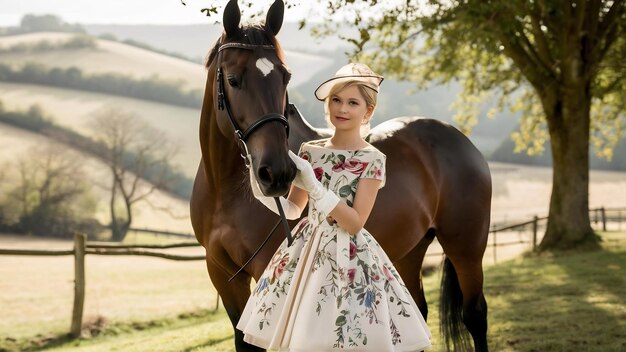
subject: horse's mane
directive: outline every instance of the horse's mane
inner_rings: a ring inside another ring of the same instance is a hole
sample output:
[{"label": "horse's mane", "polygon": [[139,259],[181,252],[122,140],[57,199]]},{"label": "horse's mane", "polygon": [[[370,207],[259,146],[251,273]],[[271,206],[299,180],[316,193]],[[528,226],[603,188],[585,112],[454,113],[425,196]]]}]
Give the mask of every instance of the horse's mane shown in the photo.
[{"label": "horse's mane", "polygon": [[[272,45],[276,48],[276,52],[279,59],[284,63],[284,53],[279,43],[276,39],[276,37],[267,31],[263,25],[251,25],[240,29],[235,39],[228,42],[237,42],[254,45]],[[219,47],[227,42],[226,33],[222,33],[221,37],[216,42],[212,49],[209,52],[205,65],[206,69],[210,66],[214,59],[217,55]]]}]

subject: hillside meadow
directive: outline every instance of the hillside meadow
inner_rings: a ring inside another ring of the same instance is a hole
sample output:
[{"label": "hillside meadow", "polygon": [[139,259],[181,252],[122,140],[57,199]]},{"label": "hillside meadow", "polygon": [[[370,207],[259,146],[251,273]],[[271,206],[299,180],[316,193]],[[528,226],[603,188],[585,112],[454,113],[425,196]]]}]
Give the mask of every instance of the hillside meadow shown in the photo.
[{"label": "hillside meadow", "polygon": [[[192,232],[189,216],[189,205],[188,201],[175,198],[168,194],[156,191],[148,197],[149,203],[143,202],[136,205],[133,217],[133,227],[142,228],[148,228],[187,233]],[[0,185],[0,194],[3,198],[15,182],[17,163],[20,158],[27,158],[37,148],[44,148],[52,142],[49,138],[0,123],[0,167],[6,177]],[[103,224],[110,223],[110,218],[108,206],[109,192],[103,187],[108,186],[111,176],[106,166],[101,161],[72,149],[65,148],[71,157],[80,159],[91,186],[91,196],[99,200],[96,214],[96,218]],[[0,237],[0,247],[3,247],[3,242]]]},{"label": "hillside meadow", "polygon": [[179,107],[141,100],[109,95],[72,90],[34,85],[6,83],[0,83],[0,96],[5,110],[12,111],[23,111],[35,104],[41,107],[55,124],[66,127],[86,136],[93,136],[93,131],[90,125],[98,113],[109,108],[119,108],[126,112],[131,113],[154,128],[164,131],[170,140],[178,145],[180,150],[174,164],[189,177],[194,177],[200,158],[198,130],[200,115],[200,110]]}]

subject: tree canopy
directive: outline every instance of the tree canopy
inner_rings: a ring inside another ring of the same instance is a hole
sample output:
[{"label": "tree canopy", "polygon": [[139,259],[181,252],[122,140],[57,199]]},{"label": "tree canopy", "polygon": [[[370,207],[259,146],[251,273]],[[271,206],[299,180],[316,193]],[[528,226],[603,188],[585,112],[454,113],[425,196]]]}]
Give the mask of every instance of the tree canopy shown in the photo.
[{"label": "tree canopy", "polygon": [[[320,24],[302,23],[320,36],[339,35],[354,46],[351,58],[366,63],[385,75],[413,82],[420,88],[434,81],[440,83],[458,82],[463,89],[456,102],[456,120],[464,131],[469,133],[476,122],[481,105],[489,98],[498,102],[489,114],[494,115],[506,108],[521,112],[520,129],[511,136],[519,149],[532,154],[543,153],[545,142],[549,139],[553,162],[553,186],[547,230],[541,245],[541,249],[568,248],[586,246],[597,247],[597,237],[591,228],[589,220],[589,150],[592,145],[596,153],[611,159],[613,149],[626,130],[626,10],[623,0],[455,0],[389,1],[367,0],[339,0],[326,3],[326,21]],[[337,33],[347,25],[351,27],[346,35]],[[240,6],[245,7],[250,1],[240,1]]]},{"label": "tree canopy", "polygon": [[[613,148],[625,131],[626,77],[625,63],[626,53],[626,9],[623,1],[581,0],[434,1],[381,2],[377,1],[340,0],[328,4],[329,15],[344,15],[357,29],[357,36],[347,39],[355,45],[354,58],[370,63],[376,68],[394,76],[411,80],[422,86],[431,81],[445,82],[458,81],[464,89],[457,102],[457,121],[468,130],[475,123],[480,104],[488,97],[497,98],[496,112],[506,107],[523,112],[520,128],[512,137],[520,149],[527,149],[529,153],[543,152],[544,141],[549,138],[553,161],[553,186],[547,231],[541,245],[542,249],[565,248],[597,245],[597,238],[591,229],[589,221],[589,145],[595,146],[596,152],[610,159]],[[322,28],[328,32],[329,24],[323,24]]]}]

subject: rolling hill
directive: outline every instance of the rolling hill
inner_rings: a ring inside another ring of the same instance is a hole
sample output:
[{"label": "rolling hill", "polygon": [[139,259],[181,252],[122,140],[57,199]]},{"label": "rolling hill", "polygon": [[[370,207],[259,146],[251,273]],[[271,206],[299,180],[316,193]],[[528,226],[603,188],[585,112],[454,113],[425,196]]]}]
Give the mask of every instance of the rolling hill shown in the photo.
[{"label": "rolling hill", "polygon": [[[156,192],[149,197],[151,205],[143,204],[138,205],[134,217],[133,226],[140,228],[154,228],[173,231],[191,233],[191,225],[189,220],[188,201],[177,199],[168,194],[161,192]],[[55,142],[44,136],[0,123],[0,169],[4,170],[6,177],[0,190],[5,191],[8,183],[15,174],[10,173],[15,170],[16,162],[36,146],[45,146]],[[70,155],[81,159],[86,175],[95,183],[108,182],[111,176],[108,172],[106,166],[101,161],[75,150],[69,150]],[[96,198],[102,200],[97,209],[96,218],[103,224],[107,224],[110,220],[106,201],[109,197],[108,192],[95,185],[91,190]],[[167,212],[162,210],[167,208]]]},{"label": "rolling hill", "polygon": [[39,105],[52,119],[58,125],[70,128],[87,136],[91,135],[90,123],[94,118],[96,113],[102,109],[109,107],[119,107],[134,114],[154,127],[166,132],[170,139],[180,145],[180,153],[176,163],[186,175],[192,178],[195,174],[200,158],[200,151],[198,137],[198,128],[200,113],[196,110],[140,100],[73,90],[32,85],[7,83],[0,83],[0,92],[5,110],[24,111],[34,104]]},{"label": "rolling hill", "polygon": [[[138,79],[155,76],[168,80],[180,81],[183,87],[189,89],[204,89],[206,78],[206,71],[202,65],[156,53],[146,50],[108,40],[96,39],[96,49],[52,50],[45,52],[33,52],[3,53],[0,57],[0,62],[16,65],[20,65],[26,62],[38,62],[50,67],[66,68],[73,67],[81,68],[84,73],[108,73],[113,72],[130,76]],[[63,42],[71,39],[76,34],[68,33],[41,32],[4,37],[0,37],[0,48],[9,48],[18,44],[34,44],[44,41],[55,43]]]}]

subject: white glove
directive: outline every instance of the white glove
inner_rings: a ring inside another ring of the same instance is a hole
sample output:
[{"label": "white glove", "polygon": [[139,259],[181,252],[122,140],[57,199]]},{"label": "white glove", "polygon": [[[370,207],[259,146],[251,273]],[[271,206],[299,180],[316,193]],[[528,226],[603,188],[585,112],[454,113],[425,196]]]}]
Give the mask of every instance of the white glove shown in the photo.
[{"label": "white glove", "polygon": [[[268,197],[263,194],[254,175],[252,165],[249,168],[249,174],[251,187],[254,197],[262,203],[266,207],[273,212],[278,215],[280,215],[275,201],[273,197]],[[302,210],[296,204],[285,198],[281,196],[279,199],[285,214],[286,218],[290,220],[297,219],[301,216]]]},{"label": "white glove", "polygon": [[336,207],[340,200],[338,196],[331,191],[327,190],[317,179],[310,163],[290,151],[289,152],[289,156],[295,164],[299,171],[299,175],[294,179],[293,183],[298,187],[308,192],[310,197],[315,203],[316,209],[326,216]]}]

